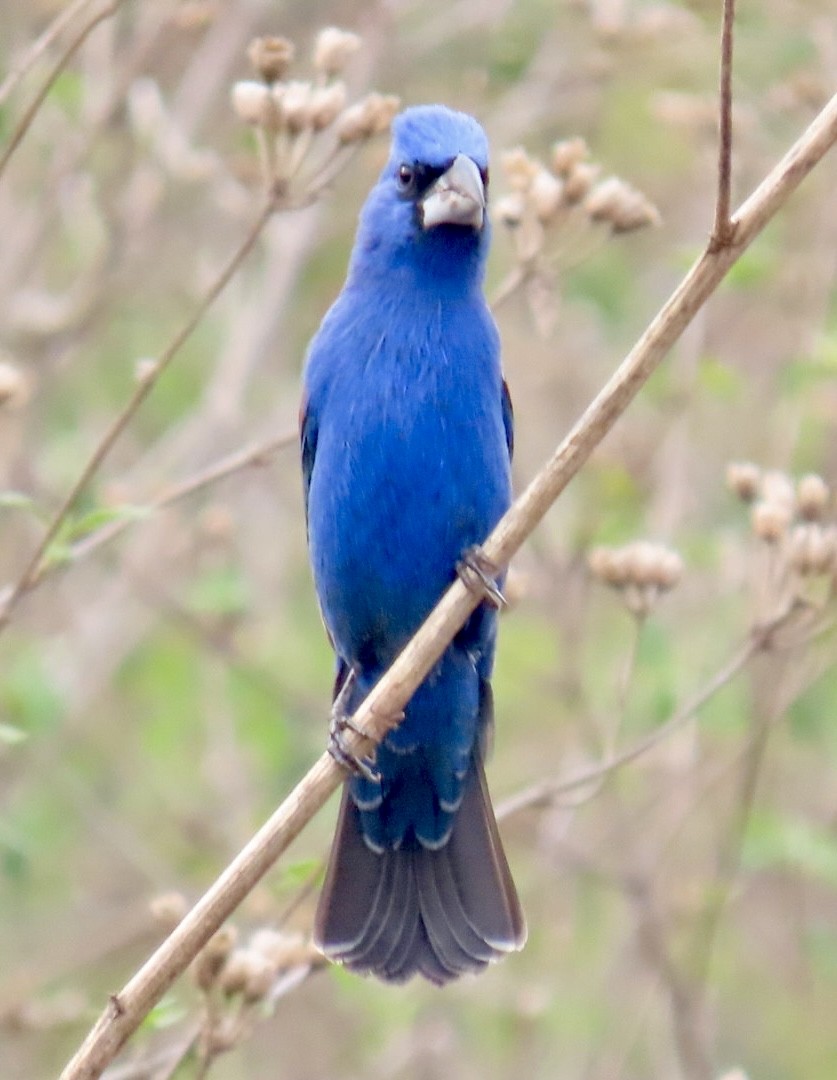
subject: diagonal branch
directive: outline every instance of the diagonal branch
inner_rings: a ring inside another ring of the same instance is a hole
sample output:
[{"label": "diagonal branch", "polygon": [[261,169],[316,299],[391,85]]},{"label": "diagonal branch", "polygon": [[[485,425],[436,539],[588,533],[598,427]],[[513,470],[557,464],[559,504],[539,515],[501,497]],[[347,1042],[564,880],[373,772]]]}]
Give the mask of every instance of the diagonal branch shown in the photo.
[{"label": "diagonal branch", "polygon": [[0,156],[0,176],[2,174],[15,151],[27,132],[59,76],[75,54],[98,25],[114,15],[123,0],[112,0],[108,4],[93,15],[72,40],[55,65],[28,108],[12,134],[6,148]]},{"label": "diagonal branch", "polygon": [[[612,427],[740,255],[837,140],[837,94],[732,218],[734,242],[718,251],[709,245],[605,386],[549,460],[497,526],[482,548],[487,559],[505,566]],[[163,994],[337,788],[344,775],[329,754],[324,754],[166,940],[110,1002],[62,1074],[61,1080],[92,1080],[100,1074]],[[379,741],[480,600],[459,580],[453,584],[409,644],[359,708],[352,722],[374,742]],[[348,733],[349,748],[360,753],[367,748],[364,736]]]}]

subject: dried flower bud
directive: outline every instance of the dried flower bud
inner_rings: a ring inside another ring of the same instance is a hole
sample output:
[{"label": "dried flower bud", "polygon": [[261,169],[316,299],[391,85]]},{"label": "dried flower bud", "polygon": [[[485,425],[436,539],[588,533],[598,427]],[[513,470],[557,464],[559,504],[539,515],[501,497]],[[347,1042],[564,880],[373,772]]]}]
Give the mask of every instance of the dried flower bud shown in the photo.
[{"label": "dried flower bud", "polygon": [[513,191],[497,200],[494,210],[496,217],[508,228],[516,228],[521,224],[526,210],[525,198],[521,192]]},{"label": "dried flower bud", "polygon": [[0,360],[0,408],[5,407],[15,409],[23,407],[29,399],[31,390],[29,381],[22,371],[14,364],[6,360]]},{"label": "dried flower bud", "polygon": [[755,464],[747,462],[733,462],[728,465],[726,471],[726,481],[728,489],[744,502],[752,502],[758,493],[761,476],[761,471]]},{"label": "dried flower bud", "polygon": [[346,98],[346,87],[342,81],[336,81],[324,87],[315,88],[311,96],[309,107],[309,123],[314,131],[320,131],[330,126],[337,118],[345,106]]},{"label": "dried flower bud", "polygon": [[812,521],[820,520],[827,508],[829,499],[829,489],[822,477],[815,474],[807,474],[800,479],[797,488],[797,500],[800,513],[803,518]]},{"label": "dried flower bud", "polygon": [[153,919],[166,933],[170,933],[180,922],[189,910],[189,905],[184,895],[178,892],[168,892],[153,898],[150,904],[150,909]]},{"label": "dried flower bud", "polygon": [[778,502],[759,501],[752,507],[751,518],[752,528],[758,538],[768,543],[778,542],[785,534],[792,519],[792,511],[789,507]]},{"label": "dried flower bud", "polygon": [[802,576],[822,575],[831,572],[837,558],[837,529],[832,526],[825,528],[816,523],[807,523],[796,526],[791,535],[790,548],[790,565]]},{"label": "dried flower bud", "polygon": [[250,80],[236,82],[232,87],[231,98],[233,109],[241,120],[250,125],[257,126],[269,127],[269,119],[273,106],[270,89],[262,83]]},{"label": "dried flower bud", "polygon": [[608,224],[613,233],[624,233],[651,225],[659,225],[661,221],[660,214],[647,197],[625,181],[614,175],[602,181],[594,187],[585,200],[584,206],[591,220]]},{"label": "dried flower bud", "polygon": [[681,579],[683,571],[683,561],[678,552],[661,546],[656,568],[655,584],[661,591],[666,591],[676,586]]},{"label": "dried flower bud", "polygon": [[297,134],[306,128],[310,121],[310,105],[312,97],[312,85],[309,81],[293,80],[284,85],[281,97],[277,102],[279,106],[284,125],[291,134]]},{"label": "dried flower bud", "polygon": [[528,193],[538,219],[541,223],[546,224],[553,220],[563,201],[564,189],[563,182],[543,167],[539,167],[533,179]]},{"label": "dried flower bud", "polygon": [[222,992],[228,996],[241,993],[246,1001],[251,1003],[262,999],[266,996],[274,982],[276,973],[274,965],[263,955],[250,949],[239,948],[234,950],[226,960],[218,978],[218,984]]},{"label": "dried flower bud", "polygon": [[333,27],[327,27],[320,31],[316,39],[313,55],[313,63],[315,70],[329,77],[333,76],[341,72],[350,58],[360,47],[362,43],[361,38],[356,34]]},{"label": "dried flower bud", "polygon": [[796,497],[793,484],[789,476],[780,470],[772,470],[762,474],[759,487],[761,499],[765,502],[778,505],[786,509],[791,517],[796,509]]},{"label": "dried flower bud", "polygon": [[564,196],[567,203],[572,205],[579,202],[585,198],[598,178],[601,170],[599,166],[589,162],[582,162],[572,168],[572,169],[564,181]]},{"label": "dried flower bud", "polygon": [[139,359],[135,362],[134,371],[134,378],[137,383],[142,385],[151,381],[156,377],[159,367],[157,360],[149,357],[144,357]]},{"label": "dried flower bud", "polygon": [[288,950],[289,942],[298,940],[296,935],[289,935],[268,927],[263,927],[253,933],[250,939],[249,949],[267,959],[277,969],[281,965]]},{"label": "dried flower bud", "polygon": [[568,176],[589,157],[589,149],[584,139],[580,137],[573,138],[559,141],[554,144],[551,151],[550,166],[555,175],[564,178]]},{"label": "dried flower bud", "polygon": [[500,161],[501,167],[513,192],[527,192],[542,166],[521,147],[517,147],[502,153]]},{"label": "dried flower bud", "polygon": [[219,987],[224,994],[229,996],[243,992],[246,985],[249,972],[249,961],[250,951],[239,947],[233,951],[226,959],[218,978]]},{"label": "dried flower bud", "polygon": [[337,135],[340,142],[346,145],[369,138],[387,130],[400,105],[400,99],[395,96],[371,93],[359,102],[345,110],[337,121]]},{"label": "dried flower bud", "polygon": [[679,580],[682,573],[682,560],[676,552],[660,544],[645,540],[638,540],[624,548],[631,580],[636,585],[642,588],[665,589],[672,588]]},{"label": "dried flower bud", "polygon": [[233,950],[237,939],[237,931],[233,925],[225,925],[214,934],[207,943],[194,961],[192,970],[195,981],[201,989],[208,990],[215,982],[228,957]]},{"label": "dried flower bud", "polygon": [[254,69],[265,82],[270,84],[280,79],[284,76],[293,60],[295,53],[295,48],[292,42],[284,37],[274,36],[253,38],[246,53]]},{"label": "dried flower bud", "polygon": [[626,556],[626,549],[601,546],[593,549],[588,556],[588,566],[594,576],[604,583],[615,588],[622,588],[628,584],[630,576],[629,560]]}]

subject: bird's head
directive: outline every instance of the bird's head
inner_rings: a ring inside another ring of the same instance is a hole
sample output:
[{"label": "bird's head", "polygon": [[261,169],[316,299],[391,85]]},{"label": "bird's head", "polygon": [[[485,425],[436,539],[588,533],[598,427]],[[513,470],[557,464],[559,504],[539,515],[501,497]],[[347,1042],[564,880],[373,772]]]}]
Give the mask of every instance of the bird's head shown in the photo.
[{"label": "bird's head", "polygon": [[394,271],[400,267],[427,268],[436,276],[480,276],[490,236],[486,211],[488,179],[488,143],[483,129],[472,116],[440,106],[424,106],[407,109],[394,120],[391,152],[385,167],[362,212],[355,257],[362,271],[377,268]]}]

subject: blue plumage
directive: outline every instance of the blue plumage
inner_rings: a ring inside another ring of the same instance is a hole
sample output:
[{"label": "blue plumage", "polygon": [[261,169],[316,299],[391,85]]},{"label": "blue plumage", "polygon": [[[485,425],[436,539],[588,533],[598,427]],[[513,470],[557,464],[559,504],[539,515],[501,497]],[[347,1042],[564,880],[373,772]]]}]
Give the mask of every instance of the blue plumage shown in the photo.
[{"label": "blue plumage", "polygon": [[[305,372],[301,435],[310,555],[321,610],[337,656],[339,685],[351,667],[357,676],[349,709],[354,709],[414,633],[454,578],[463,551],[483,540],[508,506],[510,494],[511,411],[502,377],[498,333],[481,291],[490,231],[483,212],[489,155],[484,132],[471,117],[436,106],[408,110],[394,122],[392,155],[363,209],[346,284],[311,344]],[[336,927],[349,905],[344,895],[368,871],[349,865],[340,880],[339,831],[318,918],[318,935],[326,952],[385,978],[406,978],[416,969],[438,982],[491,959],[481,955],[469,965],[434,947],[429,925],[444,907],[428,894],[422,852],[446,851],[445,866],[465,843],[448,844],[464,794],[477,804],[483,788],[481,739],[491,722],[490,678],[496,634],[496,612],[482,604],[408,704],[405,719],[378,750],[379,783],[359,776],[350,779],[340,826],[363,834],[353,861],[373,859],[367,874],[415,899],[414,926],[391,927],[392,947],[383,960],[363,954],[371,926]],[[503,951],[522,943],[522,921],[512,885],[511,897],[501,896],[509,915],[509,940],[482,948]],[[453,894],[458,912],[469,886],[461,881]],[[502,888],[511,880],[500,848]],[[489,804],[488,847],[496,832]],[[443,863],[427,863],[434,883]],[[398,862],[414,851],[416,862]]]}]

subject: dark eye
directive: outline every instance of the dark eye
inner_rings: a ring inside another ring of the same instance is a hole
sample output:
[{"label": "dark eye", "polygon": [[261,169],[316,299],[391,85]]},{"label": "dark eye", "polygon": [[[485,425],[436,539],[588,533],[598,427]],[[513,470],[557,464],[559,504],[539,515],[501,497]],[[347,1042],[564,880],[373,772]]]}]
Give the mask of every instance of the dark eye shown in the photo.
[{"label": "dark eye", "polygon": [[408,191],[411,187],[415,179],[415,171],[413,167],[405,163],[400,166],[397,174],[398,184],[402,191]]}]

